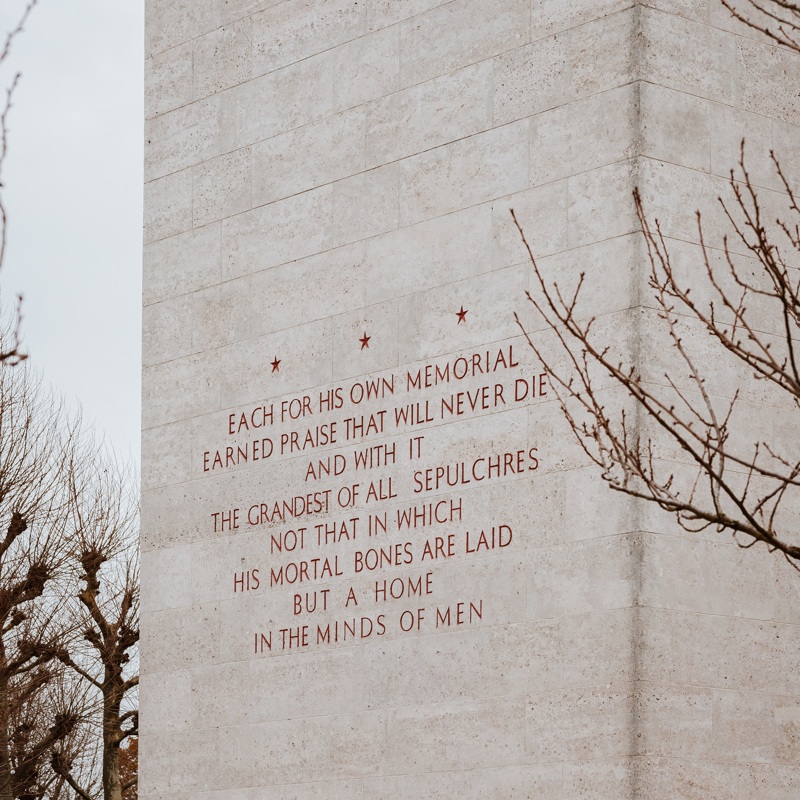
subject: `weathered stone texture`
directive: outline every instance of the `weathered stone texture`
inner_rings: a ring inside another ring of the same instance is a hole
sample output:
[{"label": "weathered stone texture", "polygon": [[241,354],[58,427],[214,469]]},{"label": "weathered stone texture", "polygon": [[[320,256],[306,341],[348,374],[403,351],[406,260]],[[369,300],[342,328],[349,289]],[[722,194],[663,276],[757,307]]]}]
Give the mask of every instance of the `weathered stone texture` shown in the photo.
[{"label": "weathered stone texture", "polygon": [[[762,551],[744,551],[713,531],[689,537],[660,512],[609,492],[569,436],[553,395],[427,427],[421,469],[496,452],[538,447],[537,471],[464,491],[464,529],[507,523],[515,531],[512,548],[432,564],[438,602],[483,597],[487,614],[473,625],[267,655],[254,654],[253,633],[291,623],[294,591],[349,587],[366,595],[375,579],[409,574],[396,567],[337,581],[236,593],[231,576],[256,564],[268,574],[270,536],[288,525],[213,531],[212,513],[308,491],[303,475],[309,456],[282,456],[218,472],[204,469],[203,452],[230,443],[229,419],[259,406],[467,354],[513,346],[520,378],[540,371],[511,314],[547,346],[542,320],[523,298],[532,276],[508,210],[514,207],[545,272],[568,284],[588,274],[581,314],[597,316],[602,335],[661,378],[664,357],[650,335],[654,318],[631,193],[638,184],[648,209],[659,218],[681,265],[697,257],[695,207],[706,209],[708,241],[719,244],[724,222],[715,205],[745,136],[751,174],[766,198],[779,198],[781,187],[767,157],[774,146],[791,181],[800,177],[800,59],[730,21],[712,0],[147,0],[145,136],[141,767],[142,800],[369,800],[513,798],[517,800],[787,800],[800,794],[800,586],[786,566]],[[415,498],[406,463],[380,472],[397,480],[401,498],[382,506],[392,514]],[[767,405],[780,432],[779,412],[764,395],[745,398],[754,417]],[[415,428],[398,426],[387,439],[405,448]],[[357,543],[347,541],[325,551],[352,560]],[[476,390],[489,380],[479,375],[447,390]],[[337,489],[344,479],[322,478],[312,490]],[[359,439],[316,454],[353,453]],[[713,366],[728,392],[737,377]],[[333,622],[341,608],[302,619]],[[387,407],[366,399],[358,413]],[[396,607],[415,611],[419,598]]]}]

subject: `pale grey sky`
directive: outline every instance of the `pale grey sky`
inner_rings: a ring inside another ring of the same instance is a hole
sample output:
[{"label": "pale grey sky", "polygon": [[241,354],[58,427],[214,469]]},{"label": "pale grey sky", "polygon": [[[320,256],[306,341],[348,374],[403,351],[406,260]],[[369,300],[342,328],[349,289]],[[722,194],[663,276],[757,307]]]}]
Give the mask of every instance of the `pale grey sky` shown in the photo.
[{"label": "pale grey sky", "polygon": [[[17,70],[22,73],[10,119],[10,148],[4,173],[5,201],[10,218],[8,259],[0,276],[0,300],[10,308],[16,293],[23,293],[25,349],[52,386],[83,406],[85,418],[121,453],[139,458],[140,404],[140,326],[143,75],[143,0],[40,0],[15,46],[9,63],[0,73],[3,93]],[[1,0],[0,29],[4,37],[24,9],[24,0]]]}]

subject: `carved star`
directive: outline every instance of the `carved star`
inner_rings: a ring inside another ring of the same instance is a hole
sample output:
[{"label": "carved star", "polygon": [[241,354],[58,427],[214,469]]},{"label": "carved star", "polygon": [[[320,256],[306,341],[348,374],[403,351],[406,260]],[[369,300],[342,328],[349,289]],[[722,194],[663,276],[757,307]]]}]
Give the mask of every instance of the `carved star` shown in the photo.
[{"label": "carved star", "polygon": [[458,319],[457,324],[466,323],[466,316],[469,311],[464,309],[462,304],[460,311],[456,312]]},{"label": "carved star", "polygon": [[274,360],[271,363],[272,369],[272,373],[278,372],[281,361],[275,356]]},{"label": "carved star", "polygon": [[368,337],[365,331],[363,337],[359,339],[359,340],[361,344],[361,349],[369,348],[369,342],[371,338],[369,335]]}]

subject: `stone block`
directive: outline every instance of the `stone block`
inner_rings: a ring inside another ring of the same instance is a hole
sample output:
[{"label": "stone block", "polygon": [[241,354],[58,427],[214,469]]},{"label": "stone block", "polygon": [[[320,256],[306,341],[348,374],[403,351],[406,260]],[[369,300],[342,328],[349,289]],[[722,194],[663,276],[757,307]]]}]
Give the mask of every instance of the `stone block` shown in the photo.
[{"label": "stone block", "polygon": [[[281,330],[303,323],[362,307],[366,291],[365,250],[363,242],[333,250],[256,273],[250,279],[250,292],[257,313],[253,315],[252,332],[256,335]],[[324,273],[329,275],[329,284],[314,279]]]},{"label": "stone block", "polygon": [[240,782],[250,786],[289,783],[301,768],[311,782],[364,778],[377,773],[387,754],[387,716],[385,712],[368,712],[287,720],[221,729],[220,734],[220,785],[227,786]]},{"label": "stone block", "polygon": [[193,60],[191,44],[183,44],[148,58],[145,63],[146,83],[148,90],[145,97],[145,117],[149,118],[183,106],[192,101]]},{"label": "stone block", "polygon": [[253,68],[256,75],[273,71],[357,38],[367,32],[367,3],[357,0],[289,0],[263,10],[253,16]]},{"label": "stone block", "polygon": [[[188,480],[191,470],[191,423],[182,420],[177,422],[142,431],[142,461],[147,467],[147,478],[142,481],[142,489],[147,489]],[[164,448],[168,450],[169,456],[163,457]]]},{"label": "stone block", "polygon": [[[218,376],[218,359],[216,350],[205,353],[178,359],[147,367],[143,371],[143,400],[147,405],[147,411],[143,414],[142,425],[144,429],[218,409],[219,399]],[[189,393],[184,389],[189,382],[194,385],[203,387],[203,391]]]},{"label": "stone block", "polygon": [[366,250],[367,265],[373,278],[367,285],[367,302],[372,303],[401,296],[438,285],[446,284],[489,270],[491,258],[491,209],[487,206],[478,206],[446,217],[399,229],[367,241]]},{"label": "stone block", "polygon": [[175,731],[152,733],[144,739],[140,753],[143,767],[140,771],[141,791],[144,796],[155,796],[162,792],[164,797],[177,797],[180,792],[203,791],[213,788],[217,782],[219,742],[219,731],[214,729],[203,731]]},{"label": "stone block", "polygon": [[147,0],[146,11],[145,42],[145,51],[148,56],[155,55],[171,48],[188,42],[216,28],[219,21],[217,0],[198,0],[189,6],[177,3],[172,0]]},{"label": "stone block", "polygon": [[144,240],[146,244],[188,231],[192,226],[192,201],[191,174],[186,170],[151,181],[145,185],[144,193],[145,197]]},{"label": "stone block", "polygon": [[217,108],[219,98],[214,95],[145,120],[145,181],[160,178],[198,164],[219,154],[218,137],[219,122]]},{"label": "stone block", "polygon": [[221,248],[221,227],[218,223],[207,226],[190,230],[175,236],[159,240],[145,246],[144,251],[143,299],[146,306],[190,292],[209,287],[220,280]]},{"label": "stone block", "polygon": [[606,761],[623,757],[631,752],[633,733],[629,727],[636,696],[633,684],[619,683],[614,685],[531,694],[528,698],[526,716],[527,737],[526,751],[528,759],[534,762],[551,761]]},{"label": "stone block", "polygon": [[304,60],[280,70],[234,86],[219,95],[219,128],[220,146],[222,153],[235,150],[323,118],[331,113],[334,107],[334,74],[331,54],[325,53],[320,56]]},{"label": "stone block", "polygon": [[341,45],[334,50],[334,72],[336,76],[334,90],[334,106],[336,110],[345,110],[391,94],[400,88],[400,32],[399,25],[375,31]]},{"label": "stone block", "polygon": [[[425,359],[447,352],[448,348],[455,346],[463,350],[481,346],[482,342],[506,339],[517,335],[520,331],[507,307],[524,294],[525,275],[519,268],[513,267],[506,270],[492,272],[453,282],[441,287],[407,295],[401,300],[400,311],[404,324],[400,334],[400,363]],[[464,324],[459,322],[461,309],[466,311]],[[513,402],[509,393],[508,402]]]},{"label": "stone block", "polygon": [[370,0],[368,7],[368,20],[371,28],[384,28],[431,10],[445,4],[448,0]]},{"label": "stone block", "polygon": [[[481,769],[490,766],[510,767],[519,764],[524,757],[525,745],[525,708],[524,697],[512,696],[484,700],[414,706],[408,706],[390,711],[388,717],[387,773],[392,774],[421,773],[450,770]],[[462,736],[465,729],[473,731],[470,737]]]},{"label": "stone block", "polygon": [[728,37],[735,40],[735,68],[741,95],[739,101],[744,109],[792,124],[800,124],[800,100],[793,89],[795,84],[794,79],[800,60],[800,55],[784,47],[752,41],[741,37]]},{"label": "stone block", "polygon": [[408,225],[488,201],[520,190],[528,186],[528,122],[522,121],[434,149],[409,158],[403,162],[400,186],[400,225]]},{"label": "stone block", "polygon": [[528,568],[528,618],[533,619],[560,617],[567,614],[587,613],[601,609],[607,610],[631,606],[636,593],[636,577],[641,557],[641,540],[636,536],[615,536],[608,539],[599,539],[544,548],[536,551]]},{"label": "stone block", "polygon": [[531,7],[531,37],[533,41],[539,40],[577,27],[630,8],[634,6],[633,0],[600,0],[594,3],[575,2],[567,4],[562,3],[557,0],[532,0]]},{"label": "stone block", "polygon": [[[717,156],[720,137],[729,137],[729,128],[717,122],[725,113],[726,108],[685,92],[671,90],[655,84],[641,83],[642,153],[648,157],[697,170],[719,174]],[[726,163],[725,172],[729,169],[734,160]],[[715,147],[711,146],[713,140]]]},{"label": "stone block", "polygon": [[243,276],[297,259],[313,255],[327,249],[327,245],[332,215],[332,187],[325,186],[226,218],[222,227],[222,246],[223,250],[222,275],[228,279]]},{"label": "stone block", "polygon": [[194,93],[196,100],[249,80],[252,75],[252,55],[253,47],[251,18],[245,17],[214,30],[194,41],[194,62],[196,66],[193,77]]},{"label": "stone block", "polygon": [[530,5],[528,0],[457,0],[417,15],[401,23],[401,84],[408,87],[515,48],[530,41]]},{"label": "stone block", "polygon": [[365,115],[362,109],[356,108],[263,141],[253,146],[253,201],[255,205],[263,205],[361,172],[365,166]]},{"label": "stone block", "polygon": [[735,38],[717,29],[676,15],[643,8],[641,15],[641,26],[643,45],[639,51],[638,76],[645,81],[734,106],[737,101],[737,72],[745,67],[739,63]]},{"label": "stone block", "polygon": [[531,800],[536,797],[545,800],[561,800],[561,772],[559,764],[542,764],[489,769],[473,769],[430,773],[425,775],[403,775],[364,780],[365,790],[376,800],[388,800],[392,798],[407,800],[418,797],[420,791],[433,800],[444,800],[454,795],[469,800],[475,800],[497,793],[512,800]]},{"label": "stone block", "polygon": [[496,123],[508,122],[568,104],[576,99],[586,97],[630,83],[635,74],[632,46],[635,28],[635,16],[629,11],[612,15],[573,29],[562,35],[549,37],[509,51],[495,59],[495,89],[494,114]]},{"label": "stone block", "polygon": [[152,611],[144,615],[146,633],[142,637],[142,670],[151,674],[198,667],[203,664],[213,663],[218,660],[219,622],[219,608],[215,605],[200,606],[185,606],[180,608]]},{"label": "stone block", "polygon": [[333,206],[331,232],[331,245],[336,246],[371,239],[399,227],[399,187],[401,166],[395,163],[362,172],[338,181],[333,185]]},{"label": "stone block", "polygon": [[250,148],[244,148],[198,165],[192,169],[192,214],[195,227],[201,227],[215,221],[236,215],[249,209],[253,204],[252,180],[253,172],[253,154]]},{"label": "stone block", "polygon": [[150,305],[143,309],[143,330],[142,355],[143,363],[148,366],[169,361],[189,355],[193,352],[192,344],[191,311],[192,299],[191,295],[182,295],[159,303]]},{"label": "stone block", "polygon": [[492,62],[484,61],[479,63],[394,93],[389,93],[368,105],[366,140],[368,164],[372,166],[393,161],[482,132],[492,127]]},{"label": "stone block", "polygon": [[645,91],[645,85],[630,84],[534,114],[530,121],[530,158],[531,184],[537,186],[631,158],[637,152],[634,121],[639,113],[639,93]]}]

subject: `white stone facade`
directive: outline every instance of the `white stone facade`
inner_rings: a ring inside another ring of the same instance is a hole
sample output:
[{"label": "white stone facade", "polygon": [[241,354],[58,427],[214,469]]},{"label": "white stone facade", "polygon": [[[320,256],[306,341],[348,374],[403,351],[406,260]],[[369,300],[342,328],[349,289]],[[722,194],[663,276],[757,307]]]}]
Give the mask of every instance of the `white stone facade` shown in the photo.
[{"label": "white stone facade", "polygon": [[[544,268],[569,284],[585,269],[591,281],[586,313],[596,314],[608,340],[659,370],[658,344],[649,335],[643,249],[630,193],[636,185],[679,252],[693,253],[695,207],[712,208],[746,136],[755,180],[768,197],[780,188],[765,155],[774,146],[790,178],[800,185],[800,58],[735,25],[716,0],[148,0],[144,257],[141,796],[142,800],[645,800],[789,800],[800,796],[800,582],[785,563],[761,550],[740,551],[726,534],[682,534],[668,516],[610,493],[575,444],[512,314],[516,310],[534,336],[547,336],[524,298],[531,270],[508,211],[514,207]],[[428,503],[439,519],[409,528],[401,512]],[[385,564],[368,568],[381,547]]]}]

